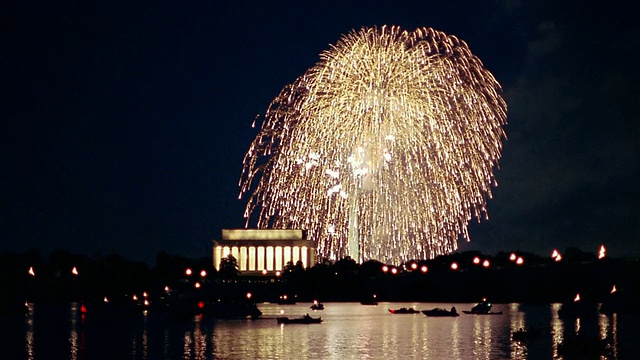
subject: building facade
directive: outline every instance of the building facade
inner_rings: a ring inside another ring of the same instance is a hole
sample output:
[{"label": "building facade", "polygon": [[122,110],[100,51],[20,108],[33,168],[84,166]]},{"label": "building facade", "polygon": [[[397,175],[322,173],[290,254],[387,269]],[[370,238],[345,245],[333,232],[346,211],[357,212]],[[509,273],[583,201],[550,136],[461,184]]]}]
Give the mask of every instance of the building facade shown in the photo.
[{"label": "building facade", "polygon": [[307,232],[303,230],[263,229],[222,229],[222,240],[213,240],[213,266],[218,268],[222,259],[232,254],[238,261],[239,270],[243,272],[282,271],[288,262],[295,264],[300,260],[305,268],[313,266],[316,253],[316,242],[307,239]]}]

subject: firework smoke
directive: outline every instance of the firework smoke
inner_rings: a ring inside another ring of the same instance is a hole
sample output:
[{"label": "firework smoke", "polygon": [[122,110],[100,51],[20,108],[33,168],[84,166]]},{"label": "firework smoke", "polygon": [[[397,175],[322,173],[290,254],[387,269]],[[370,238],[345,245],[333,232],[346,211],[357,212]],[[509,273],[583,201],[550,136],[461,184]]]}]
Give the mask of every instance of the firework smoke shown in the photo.
[{"label": "firework smoke", "polygon": [[291,84],[285,87],[269,106],[258,133],[244,159],[240,196],[250,193],[245,212],[248,227],[254,215],[258,228],[307,228],[310,239],[318,242],[318,257],[336,260],[348,255],[358,261],[373,259],[387,262],[429,258],[456,250],[459,237],[469,240],[467,227],[470,219],[486,217],[486,202],[495,183],[493,172],[501,155],[506,119],[506,104],[500,95],[501,87],[463,41],[430,28],[420,28],[412,32],[386,26],[378,28],[364,28],[342,37],[335,46],[321,53],[319,62]]}]

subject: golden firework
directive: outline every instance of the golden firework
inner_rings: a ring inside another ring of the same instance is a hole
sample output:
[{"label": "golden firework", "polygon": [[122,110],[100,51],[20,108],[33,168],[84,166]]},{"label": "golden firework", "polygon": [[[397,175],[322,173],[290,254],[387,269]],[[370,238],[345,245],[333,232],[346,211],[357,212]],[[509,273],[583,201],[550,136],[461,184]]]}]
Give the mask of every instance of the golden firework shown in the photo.
[{"label": "golden firework", "polygon": [[240,196],[250,193],[244,216],[248,227],[254,215],[257,228],[299,228],[308,230],[310,239],[318,242],[318,256],[335,260],[348,255],[359,261],[374,259],[386,262],[433,257],[456,250],[459,236],[469,241],[468,226],[470,219],[486,217],[486,202],[495,183],[493,171],[501,155],[507,106],[501,95],[500,85],[463,41],[430,28],[420,28],[412,32],[396,27],[383,26],[352,31],[320,55],[320,61],[292,83],[284,88],[267,109],[261,128],[244,159]]}]

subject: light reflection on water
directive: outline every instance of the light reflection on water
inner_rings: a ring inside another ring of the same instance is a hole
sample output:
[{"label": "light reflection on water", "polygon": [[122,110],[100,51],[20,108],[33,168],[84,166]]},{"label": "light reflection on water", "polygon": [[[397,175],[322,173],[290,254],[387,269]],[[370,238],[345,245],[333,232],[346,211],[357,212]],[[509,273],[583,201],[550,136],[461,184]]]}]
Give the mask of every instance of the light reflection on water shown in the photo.
[{"label": "light reflection on water", "polygon": [[[526,313],[519,310],[519,304],[513,303],[509,304],[510,326],[510,332],[512,333],[517,331],[521,329],[525,329],[527,328],[525,316]],[[527,359],[528,350],[525,342],[520,341],[511,341],[510,346],[510,355],[512,359]]]},{"label": "light reflection on water", "polygon": [[70,349],[70,360],[77,360],[78,356],[79,347],[78,338],[78,325],[79,303],[70,303],[70,332],[68,341]]},{"label": "light reflection on water", "polygon": [[[579,333],[612,339],[613,352],[609,359],[624,359],[623,353],[630,354],[638,328],[636,320],[611,316],[600,315],[594,318],[564,321],[558,318],[559,305],[494,304],[494,311],[503,311],[503,315],[485,316],[463,314],[455,318],[429,318],[421,314],[390,314],[387,309],[406,306],[421,310],[442,307],[448,308],[452,304],[420,303],[382,303],[377,306],[364,306],[357,303],[327,303],[324,311],[311,312],[312,317],[322,316],[324,323],[309,325],[277,325],[275,319],[283,309],[286,316],[295,317],[309,312],[309,304],[288,305],[260,304],[264,319],[256,320],[233,320],[217,321],[200,317],[178,320],[172,320],[151,312],[130,314],[89,312],[85,315],[76,302],[62,307],[28,305],[25,315],[14,323],[0,317],[0,333],[7,333],[8,329],[22,331],[22,345],[10,343],[5,353],[10,357],[34,360],[51,358],[51,354],[64,359],[97,359],[109,358],[150,360],[155,359],[286,359],[309,358],[336,359],[421,358],[488,359],[524,359],[559,358],[558,346],[566,336]],[[511,333],[522,328],[538,328],[543,330],[540,338],[524,341],[511,341]],[[470,309],[473,304],[454,304],[460,310]]]},{"label": "light reflection on water", "polygon": [[33,360],[35,357],[34,334],[34,304],[30,302],[27,306],[27,312],[25,318],[25,326],[26,324],[25,333],[25,341],[26,359]]}]

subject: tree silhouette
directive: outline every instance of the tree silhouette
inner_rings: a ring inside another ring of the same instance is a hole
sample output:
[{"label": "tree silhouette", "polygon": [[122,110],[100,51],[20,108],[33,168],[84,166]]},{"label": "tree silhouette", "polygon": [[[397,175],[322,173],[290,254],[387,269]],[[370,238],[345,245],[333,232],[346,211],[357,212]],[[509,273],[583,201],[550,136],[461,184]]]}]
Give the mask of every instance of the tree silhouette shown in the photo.
[{"label": "tree silhouette", "polygon": [[239,267],[237,259],[231,254],[226,257],[221,259],[218,273],[221,278],[226,279],[230,279],[239,276]]},{"label": "tree silhouette", "polygon": [[285,273],[290,273],[295,271],[296,269],[296,268],[292,261],[288,261],[283,269]]},{"label": "tree silhouette", "polygon": [[349,256],[347,256],[342,259],[338,260],[333,266],[335,270],[340,276],[347,277],[351,277],[356,275],[358,271],[359,266],[356,261]]}]

